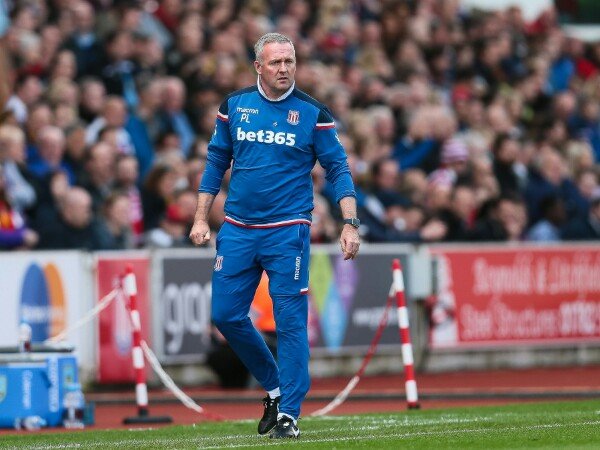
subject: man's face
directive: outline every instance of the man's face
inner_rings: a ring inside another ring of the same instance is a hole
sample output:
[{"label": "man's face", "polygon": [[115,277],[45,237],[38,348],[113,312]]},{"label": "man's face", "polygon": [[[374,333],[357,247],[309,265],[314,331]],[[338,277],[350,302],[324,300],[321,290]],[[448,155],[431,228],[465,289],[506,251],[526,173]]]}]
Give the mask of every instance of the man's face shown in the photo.
[{"label": "man's face", "polygon": [[591,199],[594,191],[598,185],[598,182],[595,174],[591,172],[587,172],[582,174],[579,179],[577,185],[580,193],[587,199]]},{"label": "man's face", "polygon": [[31,105],[38,101],[40,97],[43,92],[43,88],[40,80],[36,77],[28,77],[28,78],[20,92],[23,100],[27,105]]},{"label": "man's face", "polygon": [[381,166],[379,174],[377,178],[377,184],[379,188],[390,190],[393,190],[397,187],[399,174],[400,171],[397,163],[393,160],[386,160]]},{"label": "man's face", "polygon": [[123,127],[126,121],[127,112],[126,107],[124,102],[119,100],[110,100],[105,108],[104,117],[108,126],[117,127]]},{"label": "man's face", "polygon": [[130,202],[128,198],[124,196],[120,196],[120,197],[116,199],[111,207],[108,212],[108,219],[118,226],[122,228],[127,228],[130,224]]},{"label": "man's face", "polygon": [[95,179],[105,181],[108,179],[112,179],[115,156],[114,152],[110,145],[104,143],[100,143],[91,148],[91,157],[86,168],[90,176]]},{"label": "man's face", "polygon": [[268,96],[275,98],[280,97],[290,88],[293,83],[296,70],[296,63],[295,54],[292,45],[288,43],[281,43],[273,42],[265,45],[260,60],[254,62],[255,68],[261,78],[262,86]]},{"label": "man's face", "polygon": [[117,179],[121,184],[125,186],[129,186],[133,185],[136,181],[139,175],[138,164],[137,160],[134,158],[129,158],[121,160],[118,164],[116,169],[117,175],[116,174]]},{"label": "man's face", "polygon": [[82,229],[88,226],[91,221],[92,215],[92,203],[90,195],[85,192],[79,191],[71,191],[66,194],[64,210],[63,211],[63,217],[66,223],[75,228]]},{"label": "man's face", "polygon": [[182,109],[185,102],[185,90],[182,85],[176,82],[169,82],[165,87],[163,91],[164,107],[167,111],[174,112],[178,112]]},{"label": "man's face", "polygon": [[82,95],[81,102],[85,107],[91,111],[96,113],[100,112],[102,108],[105,101],[106,92],[104,87],[102,84],[93,82],[95,83],[89,83],[86,88],[82,90],[81,95]]},{"label": "man's face", "polygon": [[459,187],[461,188],[456,188],[452,201],[452,208],[455,213],[463,220],[468,221],[472,212],[475,209],[476,205],[475,193],[472,189],[463,187]]},{"label": "man's face", "polygon": [[47,135],[40,139],[39,148],[39,152],[42,158],[53,166],[57,166],[59,165],[64,153],[64,140],[58,135],[54,133],[47,133]]},{"label": "man's face", "polygon": [[512,163],[517,160],[518,156],[520,152],[520,147],[518,141],[510,139],[503,143],[499,150],[498,155],[498,159],[506,163]]}]

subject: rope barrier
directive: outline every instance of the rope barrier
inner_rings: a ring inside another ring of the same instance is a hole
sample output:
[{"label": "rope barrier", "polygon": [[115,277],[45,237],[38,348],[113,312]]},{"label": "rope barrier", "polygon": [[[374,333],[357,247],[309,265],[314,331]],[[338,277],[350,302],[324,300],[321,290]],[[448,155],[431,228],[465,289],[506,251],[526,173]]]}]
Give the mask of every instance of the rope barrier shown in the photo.
[{"label": "rope barrier", "polygon": [[388,315],[392,304],[393,294],[393,286],[391,286],[385,309],[380,320],[376,333],[359,369],[346,386],[328,405],[310,414],[313,417],[322,416],[329,413],[343,403],[358,383],[372,357],[374,354],[386,325],[388,321]]},{"label": "rope barrier", "polygon": [[402,355],[406,380],[405,385],[408,407],[410,409],[418,409],[420,406],[418,400],[417,388],[414,371],[414,365],[412,347],[409,328],[408,311],[406,304],[404,290],[404,284],[401,264],[399,259],[394,259],[392,265],[393,281],[388,296],[387,303],[375,335],[359,369],[346,386],[328,405],[310,414],[310,416],[322,416],[330,412],[344,402],[359,382],[367,366],[375,352],[384,329],[387,324],[388,314],[392,304],[392,301],[395,297],[397,303],[398,325],[400,335]]},{"label": "rope barrier", "polygon": [[168,374],[164,370],[161,365],[156,356],[144,340],[141,340],[141,346],[147,360],[165,387],[171,391],[176,398],[180,400],[183,405],[196,412],[217,420],[225,420],[225,418],[217,414],[207,412],[204,408],[199,405],[179,388]]},{"label": "rope barrier", "polygon": [[44,343],[48,344],[61,341],[69,334],[86,324],[102,311],[109,306],[109,305],[117,296],[120,291],[120,287],[116,287],[104,297],[103,297],[97,305],[90,310],[85,316],[78,320],[75,324],[68,328],[64,330],[60,333],[46,340]]}]

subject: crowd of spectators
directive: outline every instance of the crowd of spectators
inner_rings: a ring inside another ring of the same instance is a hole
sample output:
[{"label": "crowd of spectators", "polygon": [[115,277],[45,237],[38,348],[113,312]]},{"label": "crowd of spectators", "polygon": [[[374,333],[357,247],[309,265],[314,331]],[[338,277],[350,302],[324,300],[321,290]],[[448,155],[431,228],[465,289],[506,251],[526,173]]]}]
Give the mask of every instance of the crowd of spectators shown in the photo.
[{"label": "crowd of spectators", "polygon": [[[600,239],[600,194],[598,165],[600,158],[600,43],[585,43],[563,34],[552,9],[526,24],[518,7],[496,12],[464,11],[457,0],[246,0],[13,0],[10,4],[10,26],[4,38],[12,66],[13,94],[6,106],[13,114],[0,128],[0,248],[62,248],[117,249],[189,246],[187,234],[193,220],[197,190],[220,102],[230,92],[255,83],[253,44],[264,32],[279,31],[294,40],[298,65],[295,85],[330,107],[356,183],[362,239],[369,242],[503,241]],[[332,188],[317,165],[314,171],[315,207],[311,231],[313,242],[335,242],[340,222]],[[210,224],[216,231],[222,222],[226,183],[211,212]]]}]

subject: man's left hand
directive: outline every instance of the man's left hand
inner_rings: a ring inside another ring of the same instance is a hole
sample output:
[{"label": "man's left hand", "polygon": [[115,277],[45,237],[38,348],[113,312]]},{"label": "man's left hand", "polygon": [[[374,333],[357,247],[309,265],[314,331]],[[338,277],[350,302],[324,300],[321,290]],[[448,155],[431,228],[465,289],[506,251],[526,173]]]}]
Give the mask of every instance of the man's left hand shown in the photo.
[{"label": "man's left hand", "polygon": [[353,259],[355,258],[359,250],[360,242],[360,238],[357,229],[351,225],[346,224],[343,228],[341,233],[340,240],[341,249],[344,256],[344,260]]}]

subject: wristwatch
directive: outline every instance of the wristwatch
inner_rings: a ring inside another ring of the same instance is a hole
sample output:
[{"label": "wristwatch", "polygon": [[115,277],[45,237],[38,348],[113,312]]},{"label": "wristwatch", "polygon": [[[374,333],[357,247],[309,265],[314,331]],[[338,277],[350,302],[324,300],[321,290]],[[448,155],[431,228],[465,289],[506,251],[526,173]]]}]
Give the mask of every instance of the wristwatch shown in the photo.
[{"label": "wristwatch", "polygon": [[360,227],[360,220],[357,218],[347,218],[349,219],[344,219],[343,222],[344,224],[348,224],[352,226],[357,229]]}]

